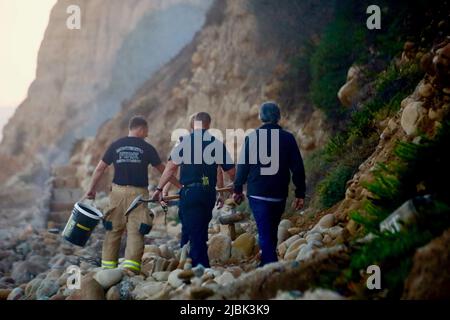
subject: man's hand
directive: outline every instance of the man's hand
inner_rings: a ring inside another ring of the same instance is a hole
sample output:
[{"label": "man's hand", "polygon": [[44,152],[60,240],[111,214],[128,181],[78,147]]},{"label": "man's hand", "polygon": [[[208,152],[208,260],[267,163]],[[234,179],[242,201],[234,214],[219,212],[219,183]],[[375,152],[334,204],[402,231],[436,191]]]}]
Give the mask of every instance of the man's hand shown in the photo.
[{"label": "man's hand", "polygon": [[96,191],[91,189],[92,190],[90,190],[85,194],[84,198],[87,199],[91,200],[95,200],[96,195]]},{"label": "man's hand", "polygon": [[164,198],[168,196],[169,194],[170,189],[172,185],[169,183],[165,185],[162,192],[162,195]]},{"label": "man's hand", "polygon": [[216,203],[217,209],[221,209],[224,205],[224,198],[221,196],[219,196],[216,201]]},{"label": "man's hand", "polygon": [[295,198],[292,203],[292,208],[296,210],[297,212],[297,210],[301,210],[304,206],[304,199],[302,198]]},{"label": "man's hand", "polygon": [[232,197],[234,201],[238,204],[239,204],[243,201],[245,197],[243,193],[233,193]]}]

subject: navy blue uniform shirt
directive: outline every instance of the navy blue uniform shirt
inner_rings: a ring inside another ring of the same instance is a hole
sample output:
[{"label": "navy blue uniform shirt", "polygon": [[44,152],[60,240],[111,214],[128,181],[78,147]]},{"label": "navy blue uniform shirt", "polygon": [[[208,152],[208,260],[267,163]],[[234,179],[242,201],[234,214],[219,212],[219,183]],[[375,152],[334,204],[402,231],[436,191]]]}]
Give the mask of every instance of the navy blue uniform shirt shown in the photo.
[{"label": "navy blue uniform shirt", "polygon": [[[180,166],[180,184],[187,185],[194,183],[201,183],[205,180],[207,180],[209,186],[215,188],[217,181],[217,169],[219,164],[225,172],[235,167],[234,164],[224,144],[220,141],[216,139],[204,129],[197,129],[189,135],[180,138],[180,144],[174,147],[169,158],[171,160]],[[195,152],[201,151],[202,158],[200,159],[200,163],[195,162]],[[190,157],[184,153],[183,146],[190,149]],[[212,155],[214,159],[207,159],[202,156],[208,154]],[[201,139],[201,141],[196,140],[195,135],[196,133]],[[197,150],[195,150],[196,144],[199,141],[199,145]],[[218,150],[221,149],[221,154],[214,152]],[[177,161],[181,158],[181,162]],[[207,150],[213,150],[210,152]],[[216,145],[211,145],[213,143]]]}]

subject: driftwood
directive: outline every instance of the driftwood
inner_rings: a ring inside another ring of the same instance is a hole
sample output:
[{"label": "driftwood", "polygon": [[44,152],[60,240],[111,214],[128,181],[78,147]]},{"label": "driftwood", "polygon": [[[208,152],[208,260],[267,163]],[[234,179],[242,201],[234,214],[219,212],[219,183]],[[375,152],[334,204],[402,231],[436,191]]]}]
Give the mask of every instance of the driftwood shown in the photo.
[{"label": "driftwood", "polygon": [[349,260],[349,256],[346,247],[342,245],[335,246],[337,247],[319,249],[313,253],[311,259],[303,262],[290,261],[286,261],[270,264],[265,266],[245,275],[222,288],[212,299],[224,299],[228,300],[239,299],[270,299],[276,296],[278,290],[295,290],[306,291],[316,281],[323,272],[334,271],[338,271],[348,264]]}]

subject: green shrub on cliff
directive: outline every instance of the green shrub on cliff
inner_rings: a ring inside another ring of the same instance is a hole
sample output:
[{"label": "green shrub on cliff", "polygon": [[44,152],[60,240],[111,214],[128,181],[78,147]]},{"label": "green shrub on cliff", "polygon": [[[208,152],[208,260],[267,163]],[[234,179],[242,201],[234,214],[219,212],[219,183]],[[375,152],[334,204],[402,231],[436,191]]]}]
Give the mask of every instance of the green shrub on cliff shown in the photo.
[{"label": "green shrub on cliff", "polygon": [[[413,62],[399,69],[393,64],[384,72],[380,73],[375,82],[375,95],[364,104],[361,109],[353,113],[346,130],[340,132],[330,139],[319,156],[315,157],[315,168],[320,168],[321,172],[328,172],[323,177],[318,185],[317,194],[320,200],[321,207],[328,208],[344,198],[345,192],[345,184],[357,170],[360,164],[374,151],[379,139],[377,123],[380,119],[385,119],[392,115],[399,110],[401,101],[413,91],[415,85],[423,74],[419,69],[417,63]],[[323,162],[329,165],[319,165]],[[338,182],[339,178],[346,179]],[[327,170],[323,170],[324,166]]]},{"label": "green shrub on cliff", "polygon": [[326,208],[330,207],[342,199],[342,195],[345,194],[346,186],[346,182],[351,179],[351,178],[355,172],[355,168],[347,165],[339,165],[331,171],[327,178],[322,181],[318,186],[318,191],[321,195],[321,204]]},{"label": "green shrub on cliff", "polygon": [[360,25],[347,20],[345,16],[338,16],[326,29],[319,44],[311,58],[311,79],[310,94],[312,102],[326,114],[329,119],[340,119],[344,111],[341,107],[337,95],[338,90],[345,82],[348,69],[355,61],[360,59],[360,55],[366,50],[364,38],[365,32]]},{"label": "green shrub on cliff", "polygon": [[[424,245],[450,227],[450,192],[447,185],[450,178],[450,172],[447,167],[450,162],[450,152],[447,146],[450,136],[450,122],[446,122],[433,140],[424,138],[420,144],[408,143],[399,143],[395,150],[396,159],[387,164],[380,164],[374,173],[374,181],[365,185],[372,195],[362,212],[356,212],[351,215],[353,219],[364,226],[366,231],[376,235],[377,239],[361,246],[353,253],[350,267],[345,273],[348,281],[358,281],[360,271],[370,265],[375,264],[382,267],[382,280],[385,288],[389,288],[389,297],[399,297],[403,288],[403,283],[411,268],[411,259],[416,249]],[[416,209],[419,213],[419,219],[417,223],[398,233],[380,232],[379,225],[386,217],[406,201],[424,195],[429,195],[431,200],[423,201],[416,200]]]}]

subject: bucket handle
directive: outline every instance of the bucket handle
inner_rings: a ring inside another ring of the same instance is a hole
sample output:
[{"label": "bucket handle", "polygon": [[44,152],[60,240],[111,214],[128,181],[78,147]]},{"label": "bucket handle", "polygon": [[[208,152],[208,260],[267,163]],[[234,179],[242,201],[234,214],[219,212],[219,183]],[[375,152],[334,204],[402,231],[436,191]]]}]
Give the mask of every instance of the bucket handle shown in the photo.
[{"label": "bucket handle", "polygon": [[[89,199],[85,196],[84,196],[77,202],[82,203],[84,203],[90,205],[95,208],[96,208],[95,203],[95,199]],[[102,216],[101,215],[100,220],[104,220],[104,218],[106,217]]]},{"label": "bucket handle", "polygon": [[[89,199],[85,196],[81,196],[83,197],[77,202],[84,203],[91,205],[95,207],[95,199]],[[88,201],[90,202],[87,202]]]}]

